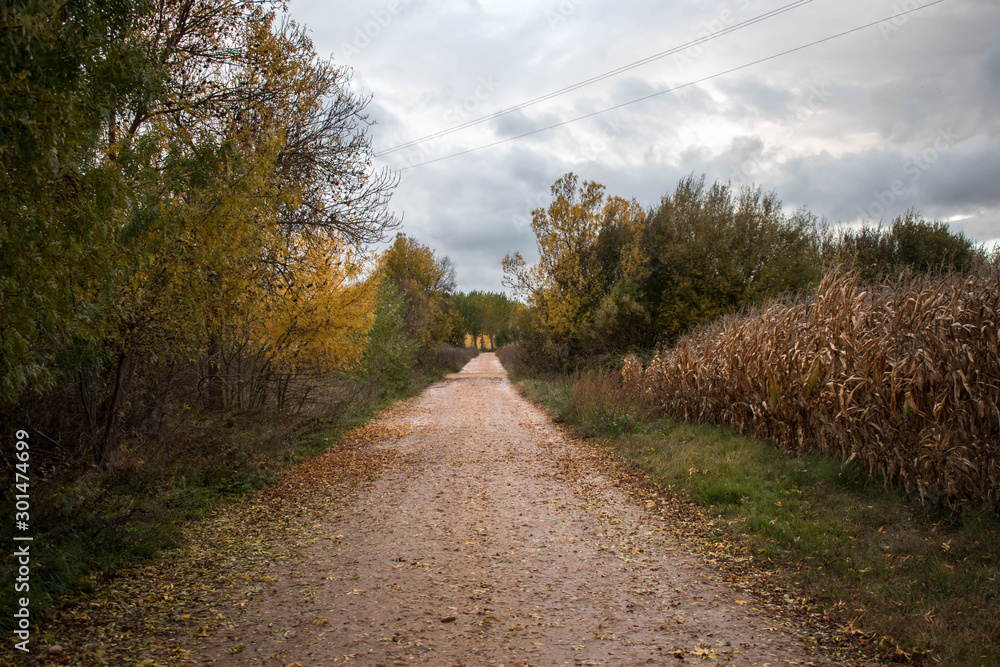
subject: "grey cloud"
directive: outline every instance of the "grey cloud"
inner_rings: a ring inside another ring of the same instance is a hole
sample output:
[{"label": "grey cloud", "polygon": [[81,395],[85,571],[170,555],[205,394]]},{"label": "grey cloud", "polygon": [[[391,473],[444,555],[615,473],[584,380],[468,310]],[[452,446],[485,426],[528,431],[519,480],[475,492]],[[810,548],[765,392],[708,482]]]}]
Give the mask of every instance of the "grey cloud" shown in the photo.
[{"label": "grey cloud", "polygon": [[[979,240],[1000,239],[1000,113],[1000,4],[993,0],[964,0],[914,14],[897,30],[884,34],[875,28],[555,130],[405,172],[391,206],[405,215],[405,232],[456,260],[461,289],[500,289],[500,261],[506,252],[521,251],[530,261],[535,251],[527,217],[533,207],[547,203],[551,183],[569,170],[606,185],[609,192],[653,205],[689,172],[727,181],[746,163],[753,163],[752,181],[776,192],[789,208],[803,205],[832,220],[854,221],[899,180],[903,186],[884,211],[888,218],[913,205],[929,216],[951,220]],[[715,3],[642,0],[625,6],[609,0],[546,0],[542,3],[444,3],[410,0],[361,52],[340,63],[356,68],[352,91],[375,94],[370,108],[375,148],[384,148],[452,126],[458,108],[472,119],[686,42],[729,7],[740,20],[764,11],[756,5],[740,10],[734,0]],[[838,4],[817,3],[717,41],[689,67],[680,70],[668,59],[422,146],[421,150],[387,155],[384,163],[398,166],[417,156],[437,157],[512,136],[665,89],[892,13],[893,0],[844,0]],[[350,3],[290,0],[292,16],[310,27],[319,53],[334,52],[388,4],[386,0],[360,0]],[[959,137],[915,180],[906,172],[908,159],[929,149],[942,129]],[[471,111],[463,108],[482,76],[494,76],[502,84]],[[830,98],[809,107],[812,86],[827,86]],[[567,14],[552,25],[546,13],[561,9]]]}]

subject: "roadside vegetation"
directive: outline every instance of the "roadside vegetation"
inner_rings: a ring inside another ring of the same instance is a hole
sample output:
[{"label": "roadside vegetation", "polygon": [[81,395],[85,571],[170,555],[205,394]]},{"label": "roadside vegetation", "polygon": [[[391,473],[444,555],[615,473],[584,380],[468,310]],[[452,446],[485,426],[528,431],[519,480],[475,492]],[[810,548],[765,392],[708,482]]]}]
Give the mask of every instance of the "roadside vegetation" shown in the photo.
[{"label": "roadside vegetation", "polygon": [[466,336],[473,341],[477,341],[477,347],[483,350],[493,350],[512,342],[517,338],[516,320],[525,307],[523,303],[509,298],[506,294],[480,291],[474,291],[467,293],[458,293],[453,296],[453,300],[462,318],[460,324],[455,330],[451,342],[457,346],[465,346]]},{"label": "roadside vegetation", "polygon": [[[400,222],[387,210],[396,176],[373,171],[368,99],[351,92],[350,71],[318,56],[304,27],[290,21],[280,2],[208,0],[195,3],[12,3],[0,16],[0,210],[0,422],[4,423],[3,475],[14,482],[14,433],[27,431],[29,461],[19,469],[30,503],[31,566],[30,611],[36,625],[57,596],[72,589],[90,590],[127,563],[153,554],[174,541],[180,522],[271,483],[277,472],[336,444],[341,433],[438,376],[458,369],[477,352],[448,345],[460,317],[452,299],[456,286],[452,262],[396,230]],[[8,549],[0,582],[4,609],[14,609],[13,562]],[[14,526],[14,484],[4,486],[5,521]],[[393,244],[379,255],[369,249],[387,239]],[[13,616],[6,615],[0,630],[9,631]]]},{"label": "roadside vegetation", "polygon": [[529,307],[517,318],[518,341],[497,353],[524,393],[588,438],[600,442],[662,489],[705,508],[705,538],[730,566],[770,570],[804,612],[831,618],[844,633],[874,645],[884,660],[973,666],[999,662],[1000,497],[997,321],[1000,315],[1000,260],[939,222],[927,221],[912,211],[888,224],[836,231],[804,209],[788,216],[774,193],[687,178],[648,211],[570,173],[552,185],[552,204],[533,213],[540,262],[529,267],[517,253],[505,259],[506,285],[525,297]]}]

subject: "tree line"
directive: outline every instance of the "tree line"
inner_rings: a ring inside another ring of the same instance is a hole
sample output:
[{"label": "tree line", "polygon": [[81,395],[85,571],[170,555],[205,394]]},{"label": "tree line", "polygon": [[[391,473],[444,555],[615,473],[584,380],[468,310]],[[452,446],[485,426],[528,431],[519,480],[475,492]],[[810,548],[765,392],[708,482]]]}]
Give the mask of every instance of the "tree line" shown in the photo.
[{"label": "tree line", "polygon": [[378,257],[367,249],[390,235],[400,223],[387,209],[396,176],[373,170],[368,99],[351,92],[350,70],[318,55],[304,27],[290,20],[280,2],[268,0],[60,1],[11,0],[0,13],[0,289],[0,407],[7,422],[28,425],[57,456],[65,454],[107,467],[113,464],[124,441],[158,437],[167,422],[190,411],[297,409],[308,398],[319,377],[337,376],[341,382],[383,393],[408,381],[410,370],[451,338],[456,316],[453,264],[403,234]]},{"label": "tree line", "polygon": [[826,266],[848,265],[867,281],[902,271],[968,270],[987,255],[962,233],[953,233],[945,223],[927,221],[911,210],[888,224],[836,231],[804,207],[788,215],[776,194],[755,186],[736,187],[718,181],[709,184],[704,176],[687,175],[655,206],[643,208],[637,200],[607,195],[603,186],[567,173],[551,186],[552,202],[533,211],[531,225],[539,251],[539,263],[529,267],[519,253],[510,254],[503,260],[504,284],[527,300],[530,307],[517,319],[523,351],[541,365],[566,365],[591,356],[670,345],[686,333],[721,316],[734,313],[782,295],[795,295],[817,286]]}]

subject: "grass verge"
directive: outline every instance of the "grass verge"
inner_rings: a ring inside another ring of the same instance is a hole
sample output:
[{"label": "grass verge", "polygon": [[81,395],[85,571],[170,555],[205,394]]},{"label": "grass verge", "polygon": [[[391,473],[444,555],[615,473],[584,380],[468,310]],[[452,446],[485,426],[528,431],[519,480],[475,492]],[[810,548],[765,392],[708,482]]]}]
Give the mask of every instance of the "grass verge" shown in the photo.
[{"label": "grass verge", "polygon": [[781,585],[812,613],[831,618],[841,632],[872,643],[885,661],[973,666],[1000,664],[1000,556],[1000,521],[994,513],[953,515],[938,508],[924,507],[853,466],[843,467],[839,461],[821,454],[789,455],[771,444],[747,438],[727,428],[679,423],[658,418],[622,389],[615,374],[593,372],[570,377],[533,378],[519,381],[521,391],[589,438],[600,442],[657,486],[696,503],[721,519],[706,527],[706,535],[719,530],[740,554],[750,553],[759,567],[774,571]]}]

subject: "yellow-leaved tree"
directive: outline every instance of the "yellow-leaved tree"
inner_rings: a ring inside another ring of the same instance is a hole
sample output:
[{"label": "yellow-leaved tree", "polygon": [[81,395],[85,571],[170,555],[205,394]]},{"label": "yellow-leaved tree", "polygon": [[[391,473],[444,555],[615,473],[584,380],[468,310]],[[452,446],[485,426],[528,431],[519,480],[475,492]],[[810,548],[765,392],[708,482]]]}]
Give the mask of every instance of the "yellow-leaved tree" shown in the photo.
[{"label": "yellow-leaved tree", "polygon": [[545,355],[558,357],[601,349],[605,340],[619,337],[622,329],[643,334],[648,327],[648,319],[636,299],[647,268],[648,258],[643,246],[644,212],[638,202],[615,196],[605,197],[603,186],[593,181],[580,182],[575,174],[568,173],[551,185],[552,201],[548,207],[533,210],[531,227],[536,237],[539,262],[529,267],[519,252],[503,259],[504,285],[526,298],[532,309],[524,323],[522,335],[531,338],[530,329],[540,334],[532,344],[546,350]]},{"label": "yellow-leaved tree", "polygon": [[556,335],[565,339],[572,337],[586,322],[589,313],[599,297],[602,280],[593,257],[603,221],[604,186],[588,180],[578,185],[578,177],[570,172],[551,185],[553,200],[547,209],[533,210],[531,227],[536,237],[539,259],[538,264],[529,268],[519,251],[503,259],[504,283],[518,294],[526,295],[530,304],[536,308],[544,326]]},{"label": "yellow-leaved tree", "polygon": [[403,297],[405,308],[403,313],[406,334],[420,345],[421,352],[425,352],[449,339],[461,316],[451,299],[456,286],[454,265],[448,257],[438,258],[430,248],[403,234],[398,234],[392,246],[386,250],[382,258],[381,270],[387,279],[391,280]]},{"label": "yellow-leaved tree", "polygon": [[271,350],[271,361],[277,367],[289,373],[301,372],[320,373],[349,369],[360,357],[364,350],[365,339],[374,319],[378,286],[364,276],[364,263],[359,255],[348,247],[325,246],[317,245],[306,249],[285,282],[269,295],[265,307],[266,317],[261,318],[261,342]]}]

